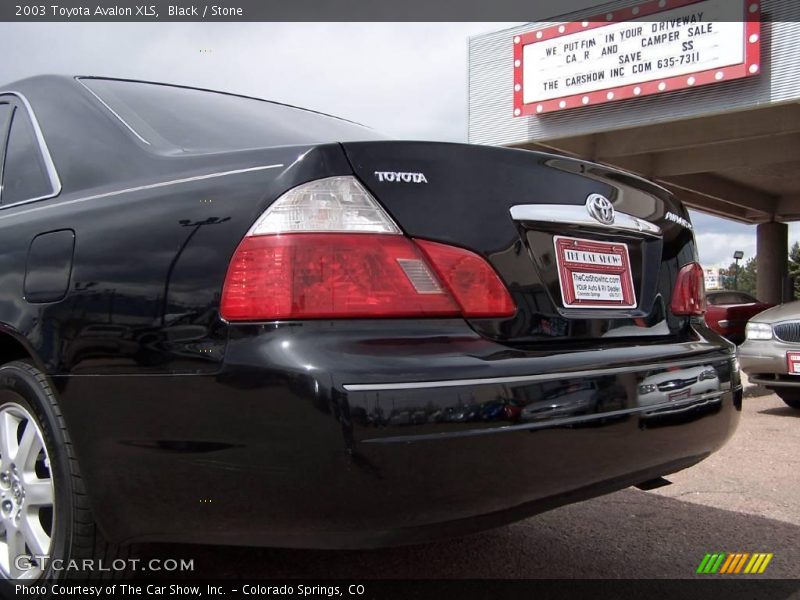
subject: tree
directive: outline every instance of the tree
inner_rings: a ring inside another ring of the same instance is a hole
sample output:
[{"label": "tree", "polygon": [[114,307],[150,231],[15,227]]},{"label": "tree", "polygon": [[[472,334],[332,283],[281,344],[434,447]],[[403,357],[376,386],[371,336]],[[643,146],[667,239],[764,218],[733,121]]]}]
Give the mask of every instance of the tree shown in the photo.
[{"label": "tree", "polygon": [[[721,270],[723,288],[732,290],[736,289],[750,294],[755,296],[756,290],[756,278],[757,274],[756,267],[756,258],[752,257],[743,264],[738,264],[738,276],[737,273],[737,266],[735,262],[732,262],[727,269]],[[800,258],[800,253],[797,257]]]},{"label": "tree", "polygon": [[747,260],[739,274],[738,281],[738,289],[747,293],[753,296],[756,296],[757,286],[757,272],[756,257],[752,257]]},{"label": "tree", "polygon": [[733,262],[726,268],[721,268],[719,272],[720,274],[720,288],[726,290],[730,290],[734,289],[734,282],[735,280],[734,275],[736,272],[737,266],[735,262]]},{"label": "tree", "polygon": [[[729,267],[720,269],[720,282],[722,288],[731,290],[736,289],[756,296],[756,282],[757,278],[756,257],[752,257],[743,264],[739,264],[738,277],[736,276],[737,268],[735,262],[730,263]],[[791,246],[788,258],[788,274],[794,281],[793,297],[800,300],[800,242],[795,241]]]},{"label": "tree", "polygon": [[791,247],[788,260],[788,274],[794,281],[794,293],[793,297],[796,299],[800,298],[800,243],[796,242]]}]

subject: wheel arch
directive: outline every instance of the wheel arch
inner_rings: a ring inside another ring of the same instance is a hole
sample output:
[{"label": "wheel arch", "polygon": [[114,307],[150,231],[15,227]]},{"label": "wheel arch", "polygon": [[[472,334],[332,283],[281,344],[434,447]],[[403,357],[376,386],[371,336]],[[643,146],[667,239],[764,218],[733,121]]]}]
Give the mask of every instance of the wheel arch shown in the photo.
[{"label": "wheel arch", "polygon": [[0,323],[0,365],[8,363],[15,360],[31,360],[38,369],[45,373],[44,365],[24,336],[13,328],[3,323]]}]

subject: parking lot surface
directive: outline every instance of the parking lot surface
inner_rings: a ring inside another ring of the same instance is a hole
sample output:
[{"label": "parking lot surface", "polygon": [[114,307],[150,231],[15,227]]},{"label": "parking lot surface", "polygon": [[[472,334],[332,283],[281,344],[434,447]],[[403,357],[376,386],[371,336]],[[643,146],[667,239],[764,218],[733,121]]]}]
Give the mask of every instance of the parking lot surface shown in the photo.
[{"label": "parking lot surface", "polygon": [[694,574],[706,552],[767,552],[775,554],[763,577],[800,579],[800,412],[787,407],[774,395],[746,398],[740,428],[726,447],[699,465],[669,477],[673,485],[646,492],[630,488],[614,494],[557,509],[502,528],[464,538],[410,547],[365,551],[324,551],[231,548],[196,546],[151,546],[144,549],[145,556],[194,558],[197,575],[210,578],[350,578],[672,578],[703,577]]}]

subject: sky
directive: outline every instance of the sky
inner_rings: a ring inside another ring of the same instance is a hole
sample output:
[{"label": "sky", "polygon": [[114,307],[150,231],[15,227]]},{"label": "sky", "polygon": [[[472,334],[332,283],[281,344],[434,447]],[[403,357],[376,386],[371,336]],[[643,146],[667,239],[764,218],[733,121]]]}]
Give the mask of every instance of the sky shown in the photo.
[{"label": "sky", "polygon": [[[397,138],[465,142],[467,137],[467,49],[468,37],[513,26],[518,23],[125,23],[103,24],[73,23],[1,23],[0,28],[0,84],[42,73],[100,75],[176,83],[246,94],[310,108],[357,121]],[[705,267],[729,265],[734,250],[743,250],[746,258],[755,255],[755,227],[692,212],[701,260]],[[562,0],[566,11],[592,4],[584,0]],[[800,237],[800,224],[790,226],[790,244]]]}]

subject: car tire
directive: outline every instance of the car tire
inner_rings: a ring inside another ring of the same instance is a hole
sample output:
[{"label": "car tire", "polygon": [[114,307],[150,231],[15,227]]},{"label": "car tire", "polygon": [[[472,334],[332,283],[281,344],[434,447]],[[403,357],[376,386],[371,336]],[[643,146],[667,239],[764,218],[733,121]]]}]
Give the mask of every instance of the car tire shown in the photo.
[{"label": "car tire", "polygon": [[[129,549],[107,543],[95,523],[67,429],[55,396],[45,375],[28,361],[16,361],[0,366],[0,579],[43,578],[54,580],[73,578],[102,579],[124,574],[124,569],[110,570],[107,566],[123,564],[114,560],[128,557]],[[85,559],[93,560],[94,570],[78,572],[63,568],[72,561],[82,564]],[[27,558],[14,561],[11,554]],[[48,556],[47,560],[37,559],[35,555]]]},{"label": "car tire", "polygon": [[800,409],[800,389],[794,388],[777,388],[775,391],[780,398],[790,407],[796,409]]}]

